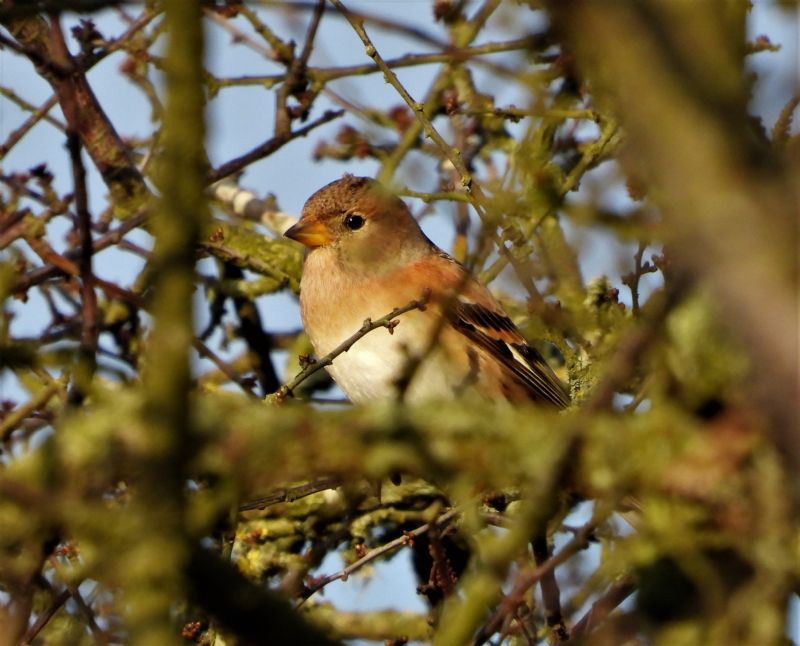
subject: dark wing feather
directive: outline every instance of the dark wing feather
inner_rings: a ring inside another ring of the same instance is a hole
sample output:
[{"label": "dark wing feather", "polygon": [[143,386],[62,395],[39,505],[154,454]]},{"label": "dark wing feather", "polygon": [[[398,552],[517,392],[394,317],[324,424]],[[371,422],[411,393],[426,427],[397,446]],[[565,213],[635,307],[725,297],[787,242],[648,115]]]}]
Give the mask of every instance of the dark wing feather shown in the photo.
[{"label": "dark wing feather", "polygon": [[531,399],[537,401],[546,401],[560,408],[569,406],[570,400],[560,381],[540,353],[526,342],[512,321],[504,313],[491,310],[481,305],[458,300],[449,308],[449,316],[454,327],[472,341],[487,351],[514,375],[517,381],[525,387]]}]

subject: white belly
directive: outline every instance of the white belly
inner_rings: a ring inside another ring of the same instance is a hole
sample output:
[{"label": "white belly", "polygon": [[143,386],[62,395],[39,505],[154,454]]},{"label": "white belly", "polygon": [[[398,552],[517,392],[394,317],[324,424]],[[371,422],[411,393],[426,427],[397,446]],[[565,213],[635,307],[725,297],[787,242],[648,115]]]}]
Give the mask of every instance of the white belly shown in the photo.
[{"label": "white belly", "polygon": [[[411,322],[402,318],[391,336],[385,328],[376,329],[360,339],[346,352],[339,355],[327,370],[352,402],[356,403],[379,399],[387,399],[398,396],[397,382],[407,369],[408,363],[426,350],[426,339],[414,332]],[[428,354],[416,370],[404,395],[406,401],[415,402],[427,399],[453,398],[455,385],[448,378],[449,371],[446,359],[441,350],[435,350]],[[350,336],[351,332],[343,336],[342,340]]]}]

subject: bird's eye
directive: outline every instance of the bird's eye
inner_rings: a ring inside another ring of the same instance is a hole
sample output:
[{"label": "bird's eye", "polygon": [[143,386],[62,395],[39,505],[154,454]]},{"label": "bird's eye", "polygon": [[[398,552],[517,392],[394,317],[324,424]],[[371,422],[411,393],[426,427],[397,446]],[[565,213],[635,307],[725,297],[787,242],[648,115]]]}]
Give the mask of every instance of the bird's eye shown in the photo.
[{"label": "bird's eye", "polygon": [[363,226],[365,221],[363,216],[356,214],[349,214],[344,218],[344,223],[347,228],[354,231],[359,229]]}]

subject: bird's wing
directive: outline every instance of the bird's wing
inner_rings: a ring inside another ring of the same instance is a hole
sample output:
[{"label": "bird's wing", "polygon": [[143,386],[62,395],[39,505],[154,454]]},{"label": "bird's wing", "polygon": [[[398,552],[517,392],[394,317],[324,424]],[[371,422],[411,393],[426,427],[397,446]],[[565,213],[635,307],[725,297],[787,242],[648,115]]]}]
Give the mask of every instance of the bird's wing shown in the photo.
[{"label": "bird's wing", "polygon": [[473,345],[495,361],[500,372],[509,376],[518,387],[513,389],[516,395],[521,390],[523,395],[534,401],[547,402],[559,408],[567,407],[570,403],[569,395],[560,381],[540,353],[528,343],[488,289],[473,278],[462,265],[446,253],[432,245],[434,250],[433,261],[429,256],[417,271],[409,274],[418,277],[419,284],[411,280],[407,288],[418,291],[421,286],[433,292],[433,298],[441,303],[445,317],[455,330],[469,339]]},{"label": "bird's wing", "polygon": [[524,338],[511,320],[503,311],[459,297],[448,308],[448,316],[453,327],[499,362],[524,388],[531,400],[548,402],[559,408],[567,407],[570,402],[569,397],[558,378],[538,351],[526,342]]}]

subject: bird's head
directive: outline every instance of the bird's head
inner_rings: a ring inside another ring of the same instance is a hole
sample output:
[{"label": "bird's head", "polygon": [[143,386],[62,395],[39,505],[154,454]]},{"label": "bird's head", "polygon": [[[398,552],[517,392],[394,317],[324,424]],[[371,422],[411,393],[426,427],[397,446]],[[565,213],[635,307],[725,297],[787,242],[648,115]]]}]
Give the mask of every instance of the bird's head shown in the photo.
[{"label": "bird's head", "polygon": [[319,189],[307,200],[298,223],[286,231],[284,235],[303,244],[313,252],[323,250],[334,254],[339,261],[373,271],[388,270],[398,262],[406,262],[415,254],[430,251],[431,244],[422,232],[405,203],[372,179],[348,175]]}]

